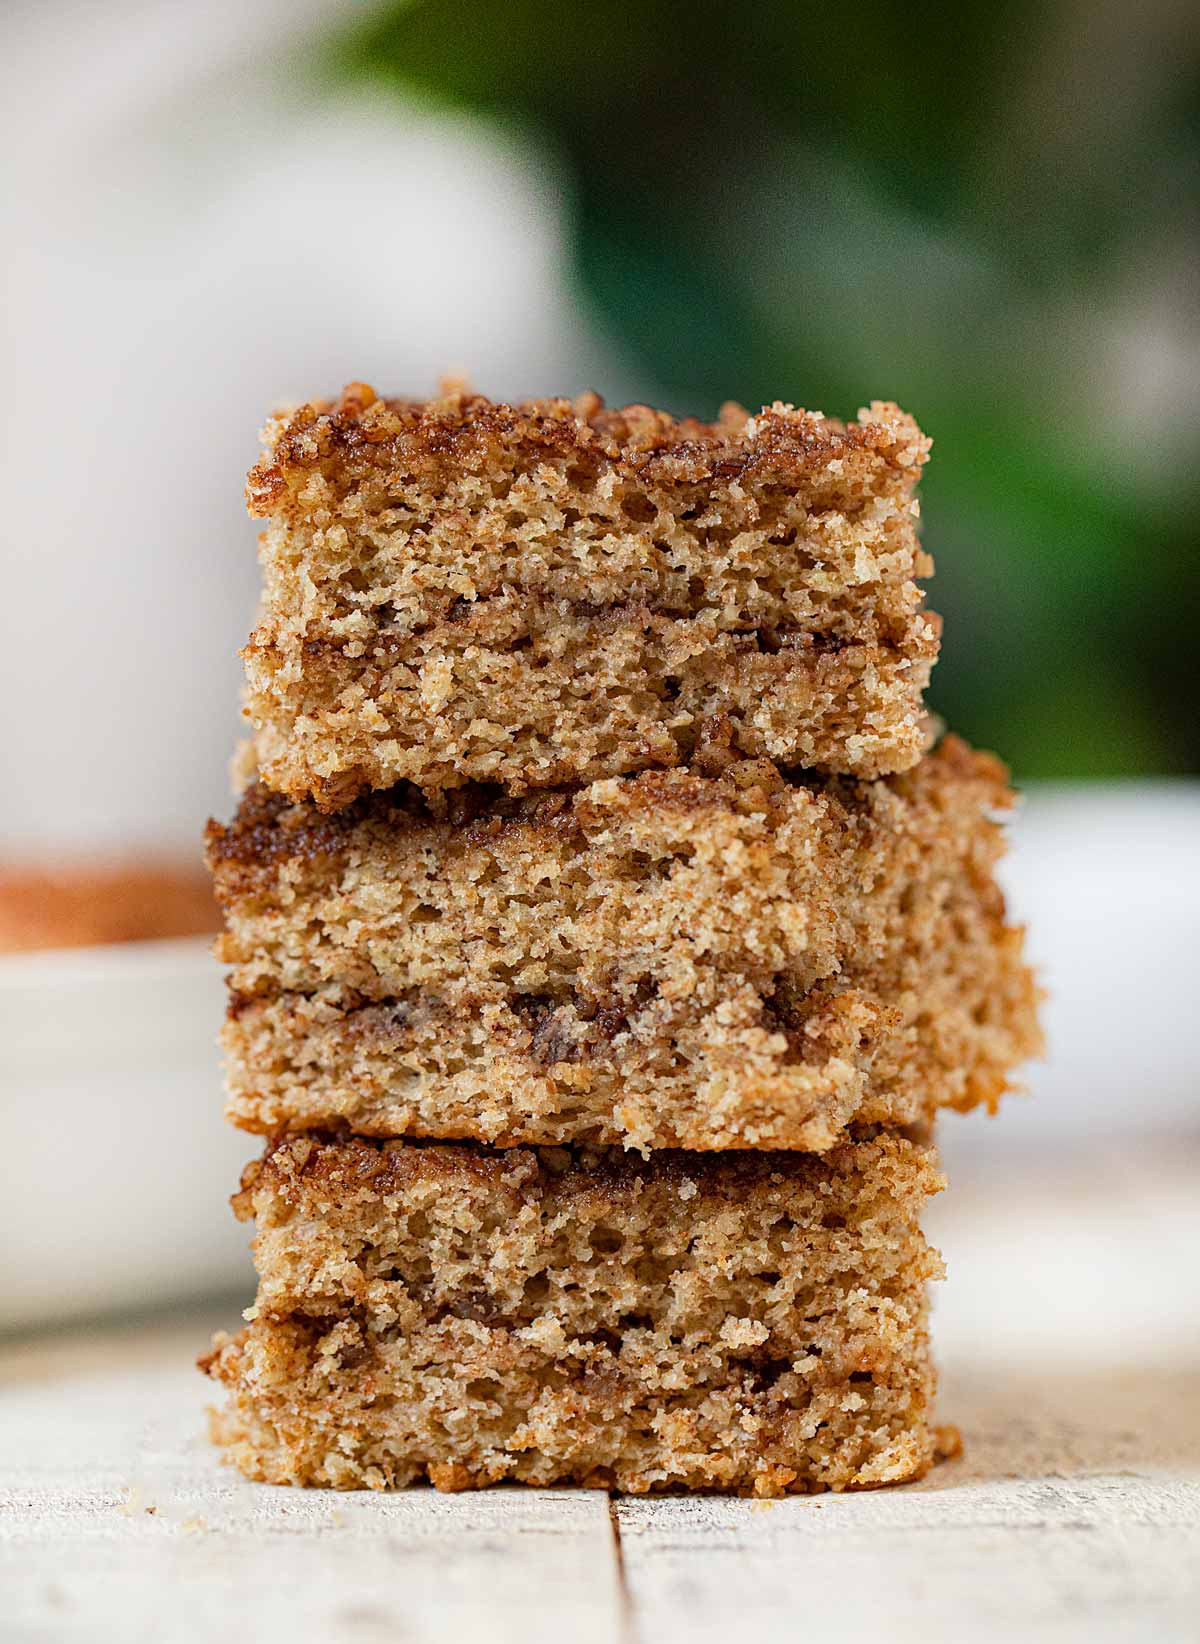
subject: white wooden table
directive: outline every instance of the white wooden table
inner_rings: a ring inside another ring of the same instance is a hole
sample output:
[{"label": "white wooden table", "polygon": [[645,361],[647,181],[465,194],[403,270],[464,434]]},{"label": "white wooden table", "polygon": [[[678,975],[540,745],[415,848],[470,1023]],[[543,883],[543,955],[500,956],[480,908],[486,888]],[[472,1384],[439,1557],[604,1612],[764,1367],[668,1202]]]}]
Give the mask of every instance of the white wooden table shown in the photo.
[{"label": "white wooden table", "polygon": [[255,1641],[490,1640],[851,1640],[1200,1640],[1200,1150],[1192,1141],[1150,1159],[1126,1148],[1083,1160],[1010,1161],[945,1195],[933,1228],[952,1269],[935,1318],[943,1376],[940,1415],[963,1428],[966,1453],[905,1490],[760,1503],[718,1499],[614,1500],[599,1492],[496,1491],[450,1497],[421,1489],[384,1498],[248,1486],[216,1462],[201,1431],[209,1389],[190,1365],[213,1325],[231,1323],[232,1305],[164,1320],[75,1330],[0,1344],[0,1637],[8,1644],[50,1640],[219,1641],[224,1633]]}]

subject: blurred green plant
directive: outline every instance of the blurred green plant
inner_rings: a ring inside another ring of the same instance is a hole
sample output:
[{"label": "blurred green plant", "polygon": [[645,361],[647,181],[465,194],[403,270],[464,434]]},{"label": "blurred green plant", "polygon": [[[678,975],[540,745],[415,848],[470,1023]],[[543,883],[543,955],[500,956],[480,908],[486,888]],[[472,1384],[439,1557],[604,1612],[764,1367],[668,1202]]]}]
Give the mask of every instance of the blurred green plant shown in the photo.
[{"label": "blurred green plant", "polygon": [[[973,4],[926,10],[867,0],[842,13],[805,5],[491,0],[417,0],[376,8],[333,44],[329,69],[481,113],[551,150],[571,181],[576,281],[601,331],[624,352],[648,397],[703,415],[731,396],[753,407],[778,397],[846,416],[872,397],[895,398],[916,414],[937,445],[924,487],[925,541],[939,563],[932,602],[947,621],[933,704],[971,739],[1003,750],[1019,777],[1115,775],[1200,769],[1195,640],[1200,616],[1200,400],[1171,343],[1195,353],[1199,59],[1188,6],[1160,0],[1150,24],[1132,8]],[[1137,363],[1154,360],[1168,353],[1162,384]]]}]

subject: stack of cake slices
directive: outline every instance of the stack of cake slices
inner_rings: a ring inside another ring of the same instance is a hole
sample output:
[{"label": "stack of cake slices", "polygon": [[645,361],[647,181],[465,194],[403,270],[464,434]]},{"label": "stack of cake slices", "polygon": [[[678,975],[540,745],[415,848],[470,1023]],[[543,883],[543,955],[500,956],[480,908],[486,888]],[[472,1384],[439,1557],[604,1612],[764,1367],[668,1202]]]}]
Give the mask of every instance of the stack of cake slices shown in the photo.
[{"label": "stack of cake slices", "polygon": [[934,730],[922,707],[940,628],[923,607],[915,489],[929,442],[893,404],[875,404],[849,425],[782,405],[705,424],[588,398],[506,406],[460,392],[426,403],[382,399],[355,383],[336,405],[312,404],[272,422],[247,495],[261,518],[262,611],[244,655],[254,736],[238,813],[208,833],[232,992],[224,1036],[232,1121],[267,1139],[233,1204],[256,1227],[257,1299],[240,1334],[218,1338],[204,1368],[228,1390],[213,1435],[250,1478],[334,1487],[575,1483],[631,1491],[691,1488],[768,1495],[918,1478],[935,1457],[926,1288],[941,1262],[920,1231],[923,1202],[941,1186],[930,1130],[939,1108],[995,1107],[1016,1064],[1037,1048],[1036,991],[994,877],[1010,795],[998,761]]}]

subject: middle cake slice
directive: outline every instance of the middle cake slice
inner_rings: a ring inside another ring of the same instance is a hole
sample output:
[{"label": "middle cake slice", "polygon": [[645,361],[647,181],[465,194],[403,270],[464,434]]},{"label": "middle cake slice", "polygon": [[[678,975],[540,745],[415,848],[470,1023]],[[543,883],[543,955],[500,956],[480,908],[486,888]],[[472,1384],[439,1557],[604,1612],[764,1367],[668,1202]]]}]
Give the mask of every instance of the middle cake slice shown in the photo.
[{"label": "middle cake slice", "polygon": [[366,1135],[467,1138],[493,1144],[589,1142],[652,1149],[829,1148],[849,1124],[912,1124],[941,1107],[995,1104],[1015,1063],[1036,1050],[1035,989],[992,873],[1004,841],[996,816],[1010,801],[999,764],[950,737],[911,772],[867,783],[835,778],[790,780],[765,761],[732,761],[722,773],[655,772],[517,800],[474,787],[427,800],[406,787],[364,798],[334,817],[252,785],[231,825],[210,824],[209,857],[228,927],[217,951],[233,968],[225,1044],[232,1120],[250,1131],[342,1127]]}]

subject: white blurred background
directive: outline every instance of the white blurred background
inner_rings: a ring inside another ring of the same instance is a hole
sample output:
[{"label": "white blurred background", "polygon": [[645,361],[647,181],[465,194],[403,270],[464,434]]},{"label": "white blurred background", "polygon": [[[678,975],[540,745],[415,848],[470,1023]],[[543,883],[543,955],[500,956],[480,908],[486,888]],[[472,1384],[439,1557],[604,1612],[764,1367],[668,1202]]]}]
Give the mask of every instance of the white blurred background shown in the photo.
[{"label": "white blurred background", "polygon": [[0,851],[151,844],[193,849],[204,816],[227,808],[226,768],[237,729],[238,647],[249,630],[256,587],[254,539],[240,491],[268,411],[362,378],[393,391],[430,392],[447,370],[466,368],[478,388],[511,396],[621,381],[565,293],[562,205],[552,168],[468,118],[419,108],[390,93],[343,93],[318,86],[302,55],[314,31],[355,13],[340,0],[245,0],[10,3],[0,19],[0,128],[9,162],[2,225],[6,289],[2,462],[5,598],[0,604],[0,641],[7,686],[0,701],[0,741],[7,775],[0,798]]}]

